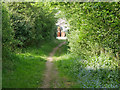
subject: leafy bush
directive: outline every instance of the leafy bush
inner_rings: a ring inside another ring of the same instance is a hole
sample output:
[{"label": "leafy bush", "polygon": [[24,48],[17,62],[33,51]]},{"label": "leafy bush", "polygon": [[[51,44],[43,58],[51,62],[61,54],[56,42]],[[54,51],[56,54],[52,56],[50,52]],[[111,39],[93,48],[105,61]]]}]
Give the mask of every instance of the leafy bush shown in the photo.
[{"label": "leafy bush", "polygon": [[[62,60],[57,62],[59,66],[64,73],[67,74],[76,80],[78,79],[79,84],[78,87],[102,87],[111,88],[118,87],[118,63],[120,52],[120,41],[119,34],[120,36],[119,21],[119,11],[120,5],[119,7],[119,2],[105,3],[107,2],[90,3],[92,2],[87,3],[79,2],[68,2],[64,3],[58,3],[60,8],[68,21],[69,21],[70,27],[70,33],[68,33],[68,34],[69,50],[72,54],[72,58],[67,59],[69,60],[61,59]],[[78,58],[80,57],[81,59]]]},{"label": "leafy bush", "polygon": [[70,34],[68,34],[68,38],[70,50],[73,53],[87,57],[88,56],[100,55],[102,51],[103,52],[108,52],[113,51],[110,53],[113,53],[115,57],[116,55],[116,54],[120,53],[119,51],[120,47],[120,40],[119,36],[120,32],[119,25],[119,9],[120,7],[118,2],[110,3],[101,2],[97,3],[79,3],[75,2],[77,3],[61,3],[59,4],[64,6],[60,6],[61,10],[63,11],[65,15],[67,20],[69,21],[70,27]]},{"label": "leafy bush", "polygon": [[55,28],[54,30],[56,20],[54,16],[54,12],[55,13],[57,12],[51,8],[48,8],[49,3],[48,5],[44,3],[39,3],[35,2],[37,3],[21,2],[11,2],[13,3],[9,3],[5,4],[9,10],[8,16],[9,14],[10,18],[10,19],[12,26],[13,29],[15,34],[14,38],[19,42],[18,45],[18,46],[22,47],[20,46],[25,46],[30,44],[31,43],[37,43],[41,41],[46,40],[54,39]]},{"label": "leafy bush", "polygon": [[2,42],[3,48],[6,47],[4,48],[10,49],[12,47],[13,43],[14,41],[15,43],[14,36],[14,32],[11,26],[10,17],[7,9],[5,5],[2,5]]}]

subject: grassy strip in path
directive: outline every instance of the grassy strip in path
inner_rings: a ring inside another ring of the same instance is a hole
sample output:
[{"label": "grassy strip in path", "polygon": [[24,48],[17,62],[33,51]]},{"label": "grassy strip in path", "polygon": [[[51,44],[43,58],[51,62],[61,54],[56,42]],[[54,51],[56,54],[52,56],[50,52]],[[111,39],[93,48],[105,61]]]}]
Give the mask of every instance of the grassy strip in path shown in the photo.
[{"label": "grassy strip in path", "polygon": [[3,53],[3,70],[2,87],[5,88],[36,88],[41,86],[42,82],[43,75],[45,68],[45,63],[47,58],[49,54],[52,50],[52,49],[58,45],[61,41],[56,41],[54,42],[48,42],[44,43],[38,47],[32,47],[32,46],[22,50],[22,52],[12,53],[10,52],[6,54]]}]

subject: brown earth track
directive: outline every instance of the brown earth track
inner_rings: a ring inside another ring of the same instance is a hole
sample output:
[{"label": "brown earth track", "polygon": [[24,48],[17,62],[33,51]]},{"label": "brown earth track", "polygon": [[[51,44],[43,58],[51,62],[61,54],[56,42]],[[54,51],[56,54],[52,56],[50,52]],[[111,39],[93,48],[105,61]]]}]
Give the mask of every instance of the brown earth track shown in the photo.
[{"label": "brown earth track", "polygon": [[54,81],[53,84],[55,89],[56,88],[59,86],[59,85],[57,77],[58,79],[58,75],[57,68],[55,68],[53,63],[52,60],[53,62],[53,57],[55,53],[62,45],[66,44],[66,42],[63,42],[61,43],[56,47],[52,50],[54,51],[52,51],[47,59],[46,66],[46,70],[44,76],[43,84],[41,88],[50,88],[51,86],[51,82]]}]

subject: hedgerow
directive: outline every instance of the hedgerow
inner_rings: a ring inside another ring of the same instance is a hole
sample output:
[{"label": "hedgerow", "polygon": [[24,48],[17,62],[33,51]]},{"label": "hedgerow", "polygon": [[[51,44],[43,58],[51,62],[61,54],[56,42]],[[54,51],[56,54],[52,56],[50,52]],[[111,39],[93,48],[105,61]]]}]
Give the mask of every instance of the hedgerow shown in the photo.
[{"label": "hedgerow", "polygon": [[65,16],[65,17],[68,21],[70,25],[70,29],[68,35],[68,44],[70,53],[73,58],[69,58],[69,59],[62,58],[61,61],[58,61],[58,66],[61,70],[66,75],[70,76],[76,80],[78,80],[79,84],[78,87],[82,88],[85,87],[89,88],[90,87],[101,87],[110,88],[118,87],[119,80],[118,71],[118,66],[120,51],[120,39],[119,34],[120,36],[119,21],[120,21],[119,16],[119,11],[120,5],[119,7],[119,2],[85,2],[87,3],[79,2],[60,2],[62,3],[57,3],[60,9]]}]

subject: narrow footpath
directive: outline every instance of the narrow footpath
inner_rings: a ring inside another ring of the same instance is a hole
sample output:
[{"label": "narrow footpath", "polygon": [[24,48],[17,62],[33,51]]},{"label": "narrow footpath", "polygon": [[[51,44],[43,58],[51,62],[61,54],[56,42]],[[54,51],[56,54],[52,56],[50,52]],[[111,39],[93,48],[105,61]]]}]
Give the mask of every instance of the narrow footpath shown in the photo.
[{"label": "narrow footpath", "polygon": [[[41,88],[51,88],[49,87],[58,88],[60,86],[58,82],[58,76],[59,78],[57,68],[55,67],[52,61],[53,61],[53,57],[55,53],[62,45],[66,44],[66,42],[63,42],[58,45],[58,46],[53,49],[53,51],[52,51],[47,59],[46,65],[46,69],[43,81],[43,84]],[[52,85],[54,86],[51,86]]]}]

